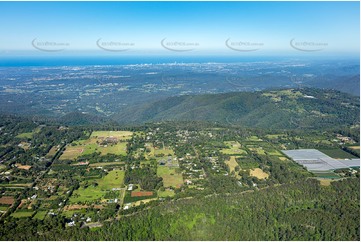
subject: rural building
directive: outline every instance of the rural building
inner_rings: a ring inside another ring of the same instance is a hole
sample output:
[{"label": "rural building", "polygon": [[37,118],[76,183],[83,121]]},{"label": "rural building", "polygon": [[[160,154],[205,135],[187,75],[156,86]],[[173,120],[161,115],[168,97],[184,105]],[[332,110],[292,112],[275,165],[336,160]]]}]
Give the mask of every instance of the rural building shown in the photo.
[{"label": "rural building", "polygon": [[75,222],[73,221],[69,222],[67,225],[70,227],[75,226]]},{"label": "rural building", "polygon": [[322,172],[331,171],[339,169],[346,168],[360,167],[360,159],[349,159],[341,160],[332,158],[321,152],[315,149],[300,149],[296,150],[283,150],[282,152],[285,154],[297,163],[305,167],[312,172]]}]

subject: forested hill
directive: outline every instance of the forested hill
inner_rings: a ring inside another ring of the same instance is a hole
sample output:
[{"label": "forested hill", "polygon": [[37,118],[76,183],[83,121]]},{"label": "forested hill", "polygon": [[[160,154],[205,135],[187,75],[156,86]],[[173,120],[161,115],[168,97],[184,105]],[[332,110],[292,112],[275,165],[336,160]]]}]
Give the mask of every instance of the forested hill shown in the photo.
[{"label": "forested hill", "polygon": [[312,87],[323,88],[327,88],[337,90],[357,96],[360,96],[360,75],[353,75],[355,76],[345,77],[339,77],[334,79],[330,78],[326,78],[317,80],[317,82],[313,83]]},{"label": "forested hill", "polygon": [[251,127],[283,129],[306,128],[326,128],[345,125],[349,126],[359,123],[359,98],[351,95],[332,90],[325,90],[309,88],[296,89],[272,90],[256,92],[238,92],[230,93],[172,97],[159,101],[134,108],[130,108],[126,111],[113,116],[113,119],[121,123],[137,123],[170,120],[177,121],[197,120],[217,122],[227,124]]}]

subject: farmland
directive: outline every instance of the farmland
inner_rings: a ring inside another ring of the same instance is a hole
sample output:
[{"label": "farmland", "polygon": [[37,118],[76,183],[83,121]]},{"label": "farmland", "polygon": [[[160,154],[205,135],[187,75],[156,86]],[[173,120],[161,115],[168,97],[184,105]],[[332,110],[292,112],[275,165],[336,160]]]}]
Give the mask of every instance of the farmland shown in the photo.
[{"label": "farmland", "polygon": [[[0,212],[6,221],[25,221],[44,224],[59,223],[66,230],[94,224],[100,228],[107,223],[115,223],[130,218],[134,219],[133,215],[157,208],[173,209],[168,204],[175,202],[191,203],[201,198],[210,198],[207,204],[214,199],[246,193],[261,192],[280,186],[285,186],[301,181],[315,181],[323,187],[332,187],[335,182],[357,177],[359,173],[357,166],[346,170],[319,172],[310,172],[281,152],[292,148],[296,150],[303,146],[329,150],[339,157],[341,153],[346,156],[350,150],[339,145],[337,133],[304,134],[288,132],[258,132],[228,128],[207,128],[195,126],[191,128],[185,124],[178,126],[154,124],[148,126],[134,128],[130,131],[96,131],[89,129],[58,127],[44,127],[34,136],[28,149],[19,146],[19,138],[14,137],[15,150],[2,158],[1,171],[3,179],[0,183],[2,194],[0,198]],[[200,220],[188,218],[178,217],[186,227],[197,227],[199,221],[213,221],[211,217],[199,216]],[[35,137],[43,137],[53,133],[60,137],[51,142],[46,138],[39,144]],[[341,160],[354,165],[356,160]],[[40,150],[42,155],[38,157],[33,153]],[[232,206],[232,214],[236,206]]]},{"label": "farmland", "polygon": [[157,200],[157,198],[152,198],[148,199],[145,199],[138,201],[137,200],[134,204],[134,206],[140,206],[138,205],[149,203],[149,202]]},{"label": "farmland", "polygon": [[234,172],[236,167],[239,166],[236,160],[235,156],[230,156],[230,159],[226,161],[226,163],[228,166],[230,170],[230,172]]},{"label": "farmland", "polygon": [[181,187],[183,184],[183,180],[182,175],[180,172],[173,168],[169,168],[164,166],[158,166],[157,170],[157,174],[158,176],[163,178],[164,187]]},{"label": "farmland", "polygon": [[266,173],[259,168],[254,168],[256,169],[251,169],[250,171],[250,175],[258,178],[259,179],[265,179],[269,177],[269,174]]},{"label": "farmland", "polygon": [[43,220],[47,214],[47,211],[36,211],[38,212],[34,215],[34,219],[36,219]]},{"label": "farmland", "polygon": [[77,158],[82,155],[86,155],[99,152],[102,155],[110,154],[121,155],[126,155],[126,150],[127,140],[132,136],[132,132],[124,131],[94,131],[88,139],[74,142],[70,145],[68,145],[66,149],[59,159],[64,160],[73,160]]},{"label": "farmland", "polygon": [[236,160],[238,160],[237,164],[239,165],[241,169],[248,169],[257,168],[259,165],[260,164],[251,158],[237,158],[236,156]]},{"label": "farmland", "polygon": [[10,207],[6,206],[0,205],[0,212],[4,212],[8,210],[7,209]]},{"label": "farmland", "polygon": [[124,176],[125,172],[120,170],[112,170],[103,178],[99,180],[98,181],[99,187],[104,190],[109,190],[113,188],[118,188],[123,186],[124,182]]},{"label": "farmland", "polygon": [[25,150],[25,151],[29,149],[31,145],[30,143],[22,141],[20,144],[17,145]]},{"label": "farmland", "polygon": [[58,147],[57,146],[53,146],[49,151],[47,155],[45,156],[48,157],[53,157],[56,153],[58,151]]},{"label": "farmland", "polygon": [[134,132],[126,131],[93,131],[90,137],[92,138],[103,139],[107,138],[108,137],[115,138],[122,141],[126,141],[130,139],[132,137],[133,133]]},{"label": "farmland", "polygon": [[338,179],[341,177],[336,174],[332,172],[314,172],[314,173],[317,178],[324,179]]},{"label": "farmland", "polygon": [[98,163],[93,163],[89,164],[90,167],[107,166],[123,165],[126,163],[123,162],[102,162]]},{"label": "farmland", "polygon": [[166,189],[163,191],[158,191],[158,196],[161,197],[166,197],[170,196],[168,197],[173,197],[175,194],[174,190]]},{"label": "farmland", "polygon": [[91,186],[86,188],[82,187],[75,191],[74,192],[69,201],[70,201],[71,204],[83,203],[88,202],[93,202],[97,201],[100,202],[100,200],[104,197],[105,193],[105,192],[98,188],[93,186]]},{"label": "farmland", "polygon": [[131,197],[144,197],[153,196],[153,192],[149,191],[132,191],[131,193]]},{"label": "farmland", "polygon": [[263,140],[258,137],[253,135],[249,137],[248,136],[247,140],[252,141],[261,141]]},{"label": "farmland", "polygon": [[256,148],[247,146],[248,149],[256,153],[257,154],[262,155],[266,155],[265,151],[262,147],[258,147]]},{"label": "farmland", "polygon": [[[360,159],[348,160],[349,159],[343,160],[339,160],[332,158],[324,153],[318,150],[314,149],[299,149],[297,150],[290,150],[282,151],[294,160],[299,164],[305,167],[310,171],[314,173],[318,173],[331,172],[335,170],[342,169],[349,169],[353,167],[360,167]],[[333,155],[339,156],[340,151],[329,150],[325,150],[331,153]]]},{"label": "farmland", "polygon": [[230,148],[222,149],[221,151],[222,153],[230,155],[239,154],[237,155],[247,154],[247,152],[245,150],[241,149],[241,145],[237,142],[233,141],[224,142],[226,143],[224,144]]},{"label": "farmland", "polygon": [[153,199],[157,198],[157,194],[156,192],[148,191],[133,191],[131,192],[127,191],[124,198],[124,203],[129,203],[133,205],[134,205],[134,203],[144,200],[147,200],[152,201],[148,199]]},{"label": "farmland", "polygon": [[346,152],[340,149],[320,149],[320,151],[329,156],[336,159],[349,159],[358,158]]},{"label": "farmland", "polygon": [[6,168],[6,166],[1,164],[0,165],[0,171],[7,169]]},{"label": "farmland", "polygon": [[118,170],[112,170],[104,177],[101,179],[88,181],[85,183],[90,185],[81,187],[77,190],[75,190],[73,194],[70,198],[70,203],[72,204],[89,202],[96,201],[101,202],[104,198],[106,192],[111,190],[114,188],[119,188],[123,186],[124,180],[124,171]]},{"label": "farmland", "polygon": [[321,187],[322,186],[330,186],[332,181],[334,180],[331,179],[319,179]]},{"label": "farmland", "polygon": [[153,144],[147,143],[145,143],[144,147],[146,150],[146,151],[145,155],[146,159],[154,158],[155,157],[159,157],[170,156],[174,155],[174,154],[173,150],[165,147],[164,148],[162,143],[161,146],[161,148],[157,147],[154,147]]},{"label": "farmland", "polygon": [[34,211],[19,210],[17,211],[16,212],[11,214],[12,217],[17,218],[31,217],[34,213]]},{"label": "farmland", "polygon": [[31,166],[27,165],[15,164],[15,165],[18,169],[22,169],[27,170],[31,169]]},{"label": "farmland", "polygon": [[82,147],[74,146],[76,147],[67,147],[63,154],[61,155],[60,159],[63,160],[70,160],[75,159],[79,156],[81,156],[85,149]]},{"label": "farmland", "polygon": [[25,133],[22,133],[17,135],[16,137],[20,139],[31,139],[33,136],[33,132],[29,132]]},{"label": "farmland", "polygon": [[151,151],[153,151],[154,156],[166,156],[170,155],[170,156],[174,155],[174,153],[172,149],[166,148],[155,148]]},{"label": "farmland", "polygon": [[284,155],[280,152],[276,150],[266,150],[267,154],[273,156],[282,156]]},{"label": "farmland", "polygon": [[120,142],[116,144],[112,145],[107,145],[101,146],[96,144],[96,139],[92,139],[91,141],[80,142],[73,146],[68,146],[61,157],[59,158],[62,160],[72,160],[77,158],[82,155],[84,155],[91,154],[96,152],[100,152],[101,155],[112,154],[121,155],[125,155],[126,153],[126,142]]},{"label": "farmland", "polygon": [[4,196],[0,198],[0,204],[12,205],[14,202],[15,201],[13,197],[8,196]]}]

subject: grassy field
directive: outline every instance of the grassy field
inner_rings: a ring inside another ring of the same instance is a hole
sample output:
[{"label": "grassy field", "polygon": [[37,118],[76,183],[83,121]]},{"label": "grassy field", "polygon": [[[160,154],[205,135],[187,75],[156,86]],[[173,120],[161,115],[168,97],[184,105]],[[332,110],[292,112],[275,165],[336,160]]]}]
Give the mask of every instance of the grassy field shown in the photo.
[{"label": "grassy field", "polygon": [[235,141],[227,141],[223,143],[230,148],[225,148],[221,150],[222,153],[231,155],[236,154],[247,155],[247,152],[245,150],[241,149],[241,144]]},{"label": "grassy field", "polygon": [[[119,188],[123,186],[124,182],[124,178],[125,172],[120,170],[114,170],[109,172],[106,176],[101,179],[93,180],[99,185],[95,186],[91,185],[86,188],[82,187],[81,187],[77,190],[75,190],[73,194],[70,198],[69,200],[71,204],[74,204],[80,202],[86,202],[104,199],[103,198],[107,191],[111,190],[113,188]],[[94,183],[90,180],[90,184]]]},{"label": "grassy field", "polygon": [[321,173],[314,173],[315,176],[319,178],[337,179],[341,178],[335,173],[331,172],[323,172]]},{"label": "grassy field", "polygon": [[340,149],[320,149],[318,150],[329,156],[336,159],[347,159],[358,158]]},{"label": "grassy field", "polygon": [[144,155],[146,159],[155,158],[156,156],[160,157],[161,156],[172,156],[174,155],[174,151],[168,147],[166,147],[154,148],[152,144],[150,143],[146,143],[145,146],[146,149],[151,151],[149,152],[145,152]]},{"label": "grassy field", "polygon": [[42,220],[44,219],[47,213],[47,211],[38,211],[34,216],[33,218],[37,219]]},{"label": "grassy field", "polygon": [[31,183],[11,183],[7,184],[0,184],[0,187],[9,187],[7,188],[13,187],[20,188],[29,187],[33,184]]},{"label": "grassy field", "polygon": [[31,169],[31,166],[27,165],[23,165],[19,163],[16,163],[15,166],[19,169],[27,170]]},{"label": "grassy field", "polygon": [[230,170],[230,172],[235,171],[235,167],[239,166],[236,160],[235,156],[230,156],[230,159],[225,162],[228,166]]},{"label": "grassy field", "polygon": [[134,206],[138,206],[142,204],[142,203],[145,204],[155,200],[157,200],[157,198],[149,198],[151,199],[146,199],[137,201],[132,205]]},{"label": "grassy field", "polygon": [[24,142],[22,141],[19,145],[19,147],[23,148],[25,151],[29,149],[30,147],[30,143],[26,142]]},{"label": "grassy field", "polygon": [[115,145],[108,145],[107,147],[103,147],[103,146],[98,147],[98,149],[101,153],[101,155],[111,154],[120,155],[126,155],[126,147],[127,143],[125,142],[120,142]]},{"label": "grassy field", "polygon": [[164,148],[164,149],[162,148],[160,149],[154,149],[154,153],[155,157],[157,155],[163,154],[165,156],[170,156],[174,155],[174,151],[172,149]]},{"label": "grassy field", "polygon": [[254,168],[256,169],[251,169],[250,171],[250,175],[258,178],[259,179],[265,179],[269,177],[269,174],[265,173],[262,169],[258,168]]},{"label": "grassy field", "polygon": [[266,155],[266,154],[263,148],[259,147],[255,148],[249,148],[249,150],[253,151],[260,155]]},{"label": "grassy field", "polygon": [[95,137],[99,138],[104,137],[102,138],[111,137],[116,138],[119,140],[128,140],[132,137],[133,133],[134,132],[128,131],[93,131],[90,137]]},{"label": "grassy field", "polygon": [[46,156],[47,158],[52,157],[56,154],[58,147],[57,146],[53,146],[49,151],[47,155]]},{"label": "grassy field", "polygon": [[183,184],[183,178],[181,173],[177,173],[174,168],[170,168],[163,166],[158,166],[157,171],[157,176],[164,178],[163,179],[164,187],[171,187],[169,186],[176,187],[181,187]]},{"label": "grassy field", "polygon": [[270,97],[272,101],[278,102],[282,100],[282,98],[292,99],[296,99],[303,96],[303,94],[302,93],[298,91],[288,90],[282,90],[280,91],[271,91],[268,93],[263,93],[262,96]]},{"label": "grassy field", "polygon": [[34,213],[34,211],[28,211],[18,210],[20,211],[16,211],[16,212],[11,214],[12,217],[17,218],[31,217]]},{"label": "grassy field", "polygon": [[158,197],[169,197],[167,196],[172,197],[175,195],[175,192],[172,190],[165,189],[167,190],[163,191],[160,191],[159,189],[158,193]]},{"label": "grassy field", "polygon": [[123,186],[124,182],[125,171],[117,170],[112,170],[114,171],[110,171],[106,176],[99,180],[98,181],[99,187],[104,190],[110,190],[113,188],[118,188]]},{"label": "grassy field", "polygon": [[0,171],[5,170],[7,166],[0,164]]},{"label": "grassy field", "polygon": [[32,138],[34,133],[32,132],[27,132],[25,133],[21,133],[16,136],[16,138],[22,138],[31,139]]},{"label": "grassy field", "polygon": [[255,161],[250,158],[237,158],[237,162],[241,169],[250,169],[257,168],[259,167],[259,163]]},{"label": "grassy field", "polygon": [[90,139],[73,142],[73,145],[69,145],[61,156],[59,160],[72,160],[82,155],[93,154],[91,153],[100,152],[102,156],[103,155],[109,154],[122,155],[126,155],[126,148],[127,142],[118,142],[117,144],[105,145],[101,145],[97,144],[97,140],[99,143],[102,141],[94,137],[91,137]]},{"label": "grassy field", "polygon": [[100,200],[102,199],[106,192],[100,189],[99,187],[90,186],[84,189],[83,187],[82,187],[75,191],[73,193],[69,200],[70,204],[74,204],[80,202],[87,202],[94,201],[99,199]]},{"label": "grassy field", "polygon": [[131,203],[143,200],[145,200],[157,198],[157,193],[155,192],[154,191],[152,196],[143,196],[133,197],[132,198],[131,193],[130,191],[126,191],[124,199],[124,203]]},{"label": "grassy field", "polygon": [[268,155],[275,156],[283,156],[283,154],[276,150],[272,149],[267,149],[266,151]]},{"label": "grassy field", "polygon": [[251,136],[247,138],[247,140],[252,141],[261,141],[263,140],[256,136]]},{"label": "grassy field", "polygon": [[319,179],[321,187],[322,186],[330,186],[332,181],[334,180],[331,179]]},{"label": "grassy field", "polygon": [[101,162],[99,163],[92,163],[88,165],[91,167],[97,167],[101,166],[100,167],[116,165],[122,165],[126,163],[124,162]]},{"label": "grassy field", "polygon": [[4,211],[3,212],[7,210],[9,207],[7,206],[0,206],[0,211]]},{"label": "grassy field", "polygon": [[151,161],[149,160],[144,160],[140,161],[140,163],[141,166],[150,165],[151,163]]},{"label": "grassy field", "polygon": [[62,160],[71,160],[75,159],[80,156],[84,152],[84,148],[83,147],[75,146],[68,146],[59,159]]},{"label": "grassy field", "polygon": [[[99,152],[103,155],[109,154],[122,155],[126,155],[126,147],[127,143],[126,140],[128,140],[132,137],[133,133],[129,131],[94,131],[89,138],[85,140],[81,140],[73,142],[72,145],[67,146],[67,147],[63,154],[61,155],[60,160],[72,160],[82,155],[93,154],[91,153]],[[109,137],[116,138],[119,142],[115,144],[101,145],[100,144],[104,139]]]}]

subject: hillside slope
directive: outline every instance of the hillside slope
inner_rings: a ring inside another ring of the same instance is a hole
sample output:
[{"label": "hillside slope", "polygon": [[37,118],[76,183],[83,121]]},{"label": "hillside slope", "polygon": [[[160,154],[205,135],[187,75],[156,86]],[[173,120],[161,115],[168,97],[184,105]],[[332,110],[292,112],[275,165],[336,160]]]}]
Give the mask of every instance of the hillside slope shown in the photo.
[{"label": "hillside slope", "polygon": [[184,96],[172,97],[152,103],[146,104],[140,107],[131,108],[112,117],[119,123],[138,123],[160,121],[187,121],[191,120],[218,122],[228,124],[252,127],[285,129],[302,128],[324,128],[338,126],[351,125],[359,123],[359,97],[352,96],[341,92],[330,90],[324,90],[309,88],[302,89],[292,89],[276,90],[257,92],[239,92],[219,94],[212,94],[192,96]]}]

